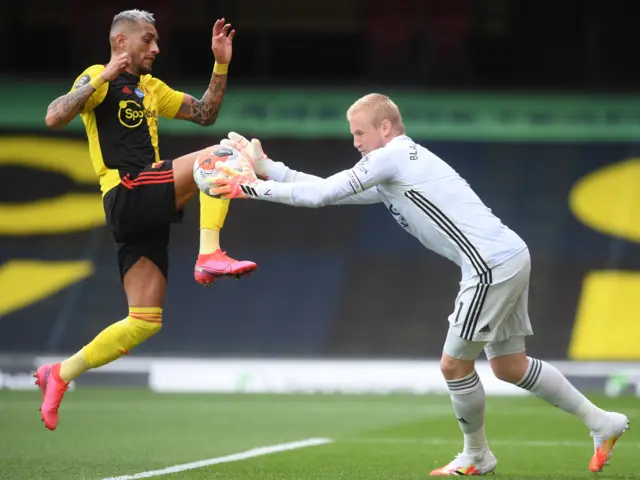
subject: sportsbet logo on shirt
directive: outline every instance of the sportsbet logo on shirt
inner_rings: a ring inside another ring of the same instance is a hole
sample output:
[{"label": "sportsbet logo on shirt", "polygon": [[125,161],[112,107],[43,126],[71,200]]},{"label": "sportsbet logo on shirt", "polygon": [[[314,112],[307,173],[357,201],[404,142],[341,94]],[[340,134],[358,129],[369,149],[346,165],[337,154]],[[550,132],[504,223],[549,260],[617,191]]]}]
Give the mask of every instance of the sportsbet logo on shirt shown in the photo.
[{"label": "sportsbet logo on shirt", "polygon": [[134,128],[139,126],[145,118],[158,118],[157,112],[154,110],[148,110],[135,101],[133,100],[123,100],[119,102],[118,119],[122,125],[128,128]]}]

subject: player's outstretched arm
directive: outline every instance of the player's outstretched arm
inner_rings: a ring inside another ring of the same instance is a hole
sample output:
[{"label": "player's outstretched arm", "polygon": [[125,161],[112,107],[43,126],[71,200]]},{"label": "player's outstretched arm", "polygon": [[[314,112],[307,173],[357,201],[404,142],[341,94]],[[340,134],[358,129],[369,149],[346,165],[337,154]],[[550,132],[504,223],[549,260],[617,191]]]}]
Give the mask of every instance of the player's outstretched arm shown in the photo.
[{"label": "player's outstretched arm", "polygon": [[[287,183],[303,183],[318,182],[324,180],[324,178],[292,169],[280,161],[277,162],[270,159],[262,148],[261,143],[256,137],[250,141],[241,135],[235,132],[229,132],[228,137],[220,142],[221,144],[238,150],[243,153],[252,166],[257,175],[276,182]],[[378,192],[375,188],[358,194],[357,193],[335,203],[335,205],[344,205],[367,204],[378,203],[382,201]]]},{"label": "player's outstretched arm", "polygon": [[[282,175],[280,180],[269,175],[263,175],[273,182],[288,184],[317,183],[327,180],[327,179],[313,175],[291,169],[281,162],[274,162],[270,160],[274,167],[281,171]],[[326,205],[362,205],[378,203],[382,201],[378,190],[374,188],[370,188],[359,193],[349,192],[348,196],[339,199]]]},{"label": "player's outstretched arm", "polygon": [[213,125],[218,117],[223,101],[227,83],[227,71],[232,55],[232,41],[236,30],[230,30],[231,24],[224,24],[225,18],[217,20],[213,28],[212,37],[212,49],[215,59],[214,67],[209,85],[202,98],[198,99],[188,94],[184,95],[183,103],[175,116],[176,119],[188,120],[199,125],[206,126]]},{"label": "player's outstretched arm", "polygon": [[122,53],[114,56],[101,73],[97,75],[87,83],[91,76],[87,74],[81,77],[78,82],[70,92],[56,99],[48,106],[45,120],[46,126],[53,129],[66,127],[83,109],[92,95],[106,83],[112,81],[123,71],[130,67],[131,63],[131,57],[126,53]]},{"label": "player's outstretched arm", "polygon": [[381,153],[375,152],[362,159],[351,169],[340,172],[326,179],[314,182],[290,183],[282,183],[271,181],[262,181],[257,179],[250,161],[239,171],[230,168],[219,162],[218,168],[226,172],[227,178],[215,178],[210,194],[221,195],[226,198],[249,198],[302,207],[315,208],[336,204],[348,197],[359,194],[380,184],[393,179],[397,172],[395,165],[392,160]]}]

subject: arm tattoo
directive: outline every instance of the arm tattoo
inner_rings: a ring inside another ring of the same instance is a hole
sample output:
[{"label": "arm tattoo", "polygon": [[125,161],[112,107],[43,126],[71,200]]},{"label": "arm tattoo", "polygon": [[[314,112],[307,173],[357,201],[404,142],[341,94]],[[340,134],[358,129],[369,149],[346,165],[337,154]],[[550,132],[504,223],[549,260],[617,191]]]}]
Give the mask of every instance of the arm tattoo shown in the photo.
[{"label": "arm tattoo", "polygon": [[194,100],[190,106],[190,120],[200,125],[213,125],[217,118],[223,101],[227,80],[227,75],[221,75],[213,73],[208,89],[200,100]]},{"label": "arm tattoo", "polygon": [[56,122],[62,124],[67,124],[80,112],[87,101],[95,91],[92,85],[88,84],[58,98],[51,103],[48,108],[48,114],[53,116]]}]

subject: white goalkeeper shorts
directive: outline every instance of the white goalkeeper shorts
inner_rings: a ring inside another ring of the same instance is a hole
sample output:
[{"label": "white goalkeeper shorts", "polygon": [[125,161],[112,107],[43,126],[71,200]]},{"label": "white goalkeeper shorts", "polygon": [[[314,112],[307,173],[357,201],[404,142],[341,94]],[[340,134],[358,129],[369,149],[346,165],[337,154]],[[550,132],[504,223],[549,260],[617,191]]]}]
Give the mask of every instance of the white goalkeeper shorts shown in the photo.
[{"label": "white goalkeeper shorts", "polygon": [[493,268],[489,274],[473,277],[461,283],[461,288],[456,300],[454,312],[449,316],[449,330],[444,348],[445,353],[455,358],[466,359],[475,359],[484,348],[488,358],[504,355],[524,352],[525,337],[533,334],[528,312],[528,304],[529,282],[531,265],[529,251],[526,249],[507,261]]}]

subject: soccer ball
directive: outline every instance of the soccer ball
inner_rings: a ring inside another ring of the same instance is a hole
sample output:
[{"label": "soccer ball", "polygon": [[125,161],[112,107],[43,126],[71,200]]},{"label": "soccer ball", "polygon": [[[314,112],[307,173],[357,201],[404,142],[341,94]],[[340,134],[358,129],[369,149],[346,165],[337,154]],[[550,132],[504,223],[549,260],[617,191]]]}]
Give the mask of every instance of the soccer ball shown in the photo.
[{"label": "soccer ball", "polygon": [[239,170],[241,166],[242,156],[241,152],[233,148],[220,145],[214,145],[208,149],[195,160],[193,170],[194,180],[200,191],[213,198],[220,198],[219,196],[210,194],[209,190],[216,185],[212,181],[216,178],[227,178],[226,174],[216,169],[216,163],[222,161],[231,168]]}]

